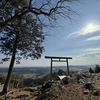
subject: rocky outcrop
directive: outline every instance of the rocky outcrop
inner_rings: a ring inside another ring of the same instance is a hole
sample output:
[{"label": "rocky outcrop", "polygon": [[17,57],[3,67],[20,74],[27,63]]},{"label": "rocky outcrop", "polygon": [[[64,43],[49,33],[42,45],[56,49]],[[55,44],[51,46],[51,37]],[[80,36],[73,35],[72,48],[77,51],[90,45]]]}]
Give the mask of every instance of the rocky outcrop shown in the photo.
[{"label": "rocky outcrop", "polygon": [[94,73],[90,74],[91,73],[77,73],[70,76],[69,76],[64,79],[57,81],[47,81],[41,86],[32,87],[28,87],[20,89],[14,89],[7,94],[2,96],[0,96],[0,100],[100,100],[100,74],[98,73],[99,74]]},{"label": "rocky outcrop", "polygon": [[65,78],[60,81],[53,81],[45,83],[43,87],[42,86],[41,91],[39,95],[36,100],[100,100],[100,84],[99,75],[94,73],[93,74],[85,73],[78,73],[73,75],[69,77],[67,77]]}]

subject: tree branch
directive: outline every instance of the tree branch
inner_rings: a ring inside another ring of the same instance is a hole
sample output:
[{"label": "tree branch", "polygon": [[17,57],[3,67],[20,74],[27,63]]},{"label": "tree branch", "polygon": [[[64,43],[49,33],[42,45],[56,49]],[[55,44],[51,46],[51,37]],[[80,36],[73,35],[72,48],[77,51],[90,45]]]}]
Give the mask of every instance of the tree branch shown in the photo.
[{"label": "tree branch", "polygon": [[[56,20],[56,15],[58,15],[64,18],[71,18],[70,15],[70,13],[77,14],[79,13],[77,13],[73,10],[69,7],[71,6],[66,6],[62,5],[66,2],[78,1],[80,0],[58,0],[58,1],[55,5],[55,6],[50,7],[50,5],[49,5],[51,1],[52,0],[49,1],[47,0],[47,2],[42,4],[39,8],[33,7],[35,5],[32,5],[32,0],[30,0],[29,3],[29,5],[25,7],[18,13],[17,13],[14,15],[9,19],[3,22],[0,22],[0,29],[4,28],[6,25],[10,25],[8,23],[13,21],[17,19],[18,18],[20,18],[24,15],[31,12],[32,14],[33,12],[33,15],[37,16],[44,15],[46,17],[47,16],[48,17],[48,21],[52,20]],[[46,6],[48,6],[48,9],[46,9]],[[44,10],[45,9],[47,10]]]}]

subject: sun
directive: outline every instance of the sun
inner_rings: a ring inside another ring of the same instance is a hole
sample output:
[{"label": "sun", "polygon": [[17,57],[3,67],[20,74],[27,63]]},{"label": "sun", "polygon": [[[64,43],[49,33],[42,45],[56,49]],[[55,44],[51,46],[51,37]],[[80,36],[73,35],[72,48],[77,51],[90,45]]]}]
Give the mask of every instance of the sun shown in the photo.
[{"label": "sun", "polygon": [[94,25],[93,24],[89,24],[87,27],[87,29],[93,29],[94,27]]},{"label": "sun", "polygon": [[85,35],[86,34],[94,32],[96,29],[96,28],[95,24],[91,23],[89,24],[83,29],[81,34]]},{"label": "sun", "polygon": [[94,31],[95,25],[93,24],[89,24],[88,26],[87,24],[86,31],[90,32]]}]

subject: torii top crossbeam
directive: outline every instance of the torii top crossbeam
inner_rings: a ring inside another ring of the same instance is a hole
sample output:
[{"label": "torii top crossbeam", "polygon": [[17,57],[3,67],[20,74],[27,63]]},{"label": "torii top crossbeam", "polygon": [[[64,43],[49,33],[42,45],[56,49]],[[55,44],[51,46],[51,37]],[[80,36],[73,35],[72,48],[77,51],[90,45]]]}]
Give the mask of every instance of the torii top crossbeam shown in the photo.
[{"label": "torii top crossbeam", "polygon": [[72,59],[72,57],[59,57],[49,56],[45,56],[45,58],[51,59],[51,72],[50,70],[52,76],[52,62],[67,62],[67,69],[69,75],[69,68],[68,63],[68,59]]},{"label": "torii top crossbeam", "polygon": [[72,59],[72,57],[59,57],[49,56],[45,56],[45,58],[49,58],[58,59]]}]

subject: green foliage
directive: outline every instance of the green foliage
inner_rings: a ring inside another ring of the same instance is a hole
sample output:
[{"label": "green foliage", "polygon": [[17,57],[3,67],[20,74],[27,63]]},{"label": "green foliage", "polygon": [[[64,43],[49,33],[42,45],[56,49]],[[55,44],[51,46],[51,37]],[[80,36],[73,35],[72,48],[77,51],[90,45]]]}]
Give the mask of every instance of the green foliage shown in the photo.
[{"label": "green foliage", "polygon": [[0,76],[0,83],[3,84],[5,83],[6,77],[7,76],[1,75]]},{"label": "green foliage", "polygon": [[13,74],[11,78],[11,81],[15,82],[14,83],[14,88],[20,88],[24,87],[24,79],[23,75],[15,74]]},{"label": "green foliage", "polygon": [[[21,15],[22,16],[17,16],[25,11],[28,5],[29,0],[2,0],[4,1],[0,1],[1,8],[0,9],[0,30],[1,28],[0,33],[0,52],[6,56],[6,58],[3,58],[1,62],[2,63],[9,60],[10,56],[12,56],[13,50],[16,49],[16,62],[17,64],[21,64],[20,63],[21,58],[25,58],[26,59],[31,58],[32,60],[37,59],[39,59],[44,50],[44,46],[43,48],[42,44],[44,40],[44,35],[42,31],[43,31],[42,24],[37,21],[36,17],[34,17],[34,14],[28,13],[28,12]],[[2,28],[3,24],[4,25],[7,24],[6,27]],[[16,40],[16,48],[14,46]],[[9,24],[8,21],[8,20],[10,20]],[[26,7],[25,9],[23,8]],[[13,17],[14,16],[16,17]]]},{"label": "green foliage", "polygon": [[95,73],[99,73],[100,71],[100,66],[98,65],[97,64],[94,70]]},{"label": "green foliage", "polygon": [[[77,73],[79,71],[72,71],[72,69],[69,73],[71,75]],[[65,75],[68,75],[68,73],[66,70]]]},{"label": "green foliage", "polygon": [[[17,56],[16,59],[18,64],[19,62],[19,61],[22,57],[26,59],[30,58],[33,59],[31,60],[40,58],[42,53],[43,53],[44,49],[42,45],[42,44],[44,41],[44,37],[47,36],[48,30],[48,28],[51,34],[51,30],[50,29],[52,29],[56,28],[56,25],[58,26],[58,22],[57,25],[56,23],[58,16],[65,18],[74,19],[70,17],[73,15],[71,14],[77,14],[76,12],[72,10],[70,6],[65,6],[69,1],[65,0],[56,0],[58,1],[50,0],[51,1],[47,0],[42,1],[38,0],[1,0],[0,3],[0,34],[1,32],[0,39],[0,50],[1,48],[0,52],[5,55],[9,58],[8,56],[11,56],[14,49],[14,47],[13,47],[16,37],[18,37],[17,40],[17,48],[16,52]],[[71,4],[73,0],[70,0],[70,1]],[[77,1],[79,0],[74,0]],[[3,59],[2,62],[4,61]],[[47,29],[47,33],[46,31]]]},{"label": "green foliage", "polygon": [[30,83],[29,86],[30,87],[34,87],[34,83]]},{"label": "green foliage", "polygon": [[[42,30],[41,25],[37,24],[37,22],[33,19],[31,15],[25,15],[21,21],[22,22],[17,22],[17,21],[13,23],[13,27],[14,26],[17,28],[11,28],[11,30],[10,32],[7,28],[5,31],[1,33],[2,35],[0,39],[1,41],[0,45],[1,47],[1,51],[0,49],[1,53],[2,53],[8,57],[11,56],[14,49],[14,41],[17,41],[16,55],[17,56],[16,59],[17,65],[22,57],[26,59],[28,59],[30,57],[32,60],[40,58],[42,53],[43,53],[44,49],[42,45],[42,43],[44,40],[44,38]],[[2,59],[2,61],[2,62],[5,61]],[[7,60],[5,60],[6,61],[9,60],[6,58]],[[16,27],[17,25],[18,27]],[[18,25],[19,24],[21,25]],[[16,39],[17,37],[17,40]]]},{"label": "green foliage", "polygon": [[11,2],[12,4],[15,8],[23,7],[27,5],[28,4],[28,0],[9,0],[10,4]]},{"label": "green foliage", "polygon": [[66,72],[61,69],[59,69],[57,73],[59,75],[64,75],[65,73]]},{"label": "green foliage", "polygon": [[2,0],[2,3],[4,7],[8,6],[9,8],[9,6],[13,9],[14,7],[15,10],[20,9],[22,8],[20,7],[24,7],[28,5],[29,0]]},{"label": "green foliage", "polygon": [[27,86],[34,86],[34,80],[31,78],[27,78],[25,79],[24,80],[24,85]]},{"label": "green foliage", "polygon": [[[65,71],[61,70],[63,69],[59,69],[57,73],[59,75],[66,75],[67,77],[68,73],[69,72]],[[70,73],[69,71],[70,75],[77,73],[77,71],[70,71]]]},{"label": "green foliage", "polygon": [[46,82],[44,81],[49,81],[51,78],[50,74],[46,74],[48,75],[44,76],[41,83]]}]

